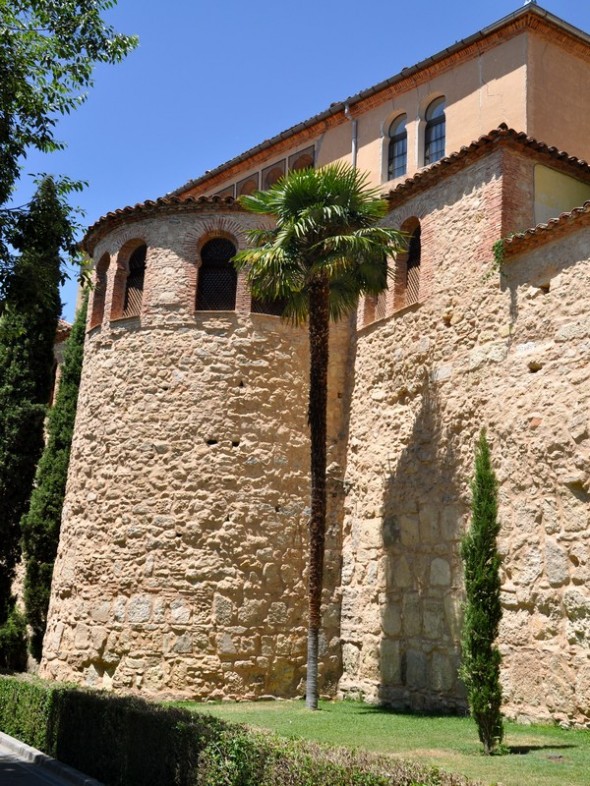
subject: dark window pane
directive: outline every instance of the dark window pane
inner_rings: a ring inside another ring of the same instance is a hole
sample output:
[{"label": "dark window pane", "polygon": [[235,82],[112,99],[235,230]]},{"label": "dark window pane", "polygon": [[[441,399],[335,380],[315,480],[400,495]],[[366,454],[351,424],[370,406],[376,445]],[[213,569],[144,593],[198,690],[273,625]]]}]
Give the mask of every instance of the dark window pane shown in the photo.
[{"label": "dark window pane", "polygon": [[391,124],[389,130],[390,141],[388,151],[388,179],[393,179],[405,174],[407,170],[407,136],[406,123],[407,119],[406,115],[402,115],[394,120]]},{"label": "dark window pane", "polygon": [[410,239],[408,251],[406,289],[406,305],[417,303],[419,298],[420,271],[421,257],[421,230],[418,226],[414,231]]},{"label": "dark window pane", "polygon": [[197,310],[234,310],[236,301],[237,279],[237,273],[231,261],[236,252],[236,248],[232,242],[224,238],[214,238],[205,244],[201,252],[202,263],[198,273],[198,283],[196,305]]},{"label": "dark window pane", "polygon": [[129,273],[126,280],[125,293],[123,312],[123,317],[138,316],[141,311],[142,300],[144,284],[146,255],[147,250],[145,244],[137,248],[132,254],[129,260]]},{"label": "dark window pane", "polygon": [[425,152],[424,161],[425,165],[433,163],[441,159],[445,154],[445,128],[446,124],[445,117],[445,97],[439,97],[432,102],[427,109],[425,117],[427,121],[425,131]]}]

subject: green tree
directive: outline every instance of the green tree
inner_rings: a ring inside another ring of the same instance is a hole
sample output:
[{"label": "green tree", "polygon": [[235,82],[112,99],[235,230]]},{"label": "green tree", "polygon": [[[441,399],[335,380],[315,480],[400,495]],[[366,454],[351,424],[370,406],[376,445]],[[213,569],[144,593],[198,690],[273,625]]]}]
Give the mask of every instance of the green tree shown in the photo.
[{"label": "green tree", "polygon": [[32,632],[30,643],[31,652],[36,659],[41,659],[43,639],[46,627],[53,568],[59,540],[62,508],[64,499],[82,366],[88,297],[86,297],[76,316],[72,331],[66,343],[60,381],[54,404],[48,416],[46,445],[36,471],[34,488],[31,495],[29,509],[21,522],[26,569],[24,591],[26,618]]},{"label": "green tree", "polygon": [[[14,601],[11,588],[20,554],[20,520],[26,509],[31,491],[36,465],[43,447],[43,423],[50,394],[53,360],[53,347],[61,306],[58,289],[62,274],[61,251],[72,249],[73,241],[70,208],[59,195],[56,184],[48,177],[40,185],[27,211],[20,213],[10,240],[16,254],[13,270],[2,306],[0,321],[0,644],[8,635],[5,625],[13,631],[18,622],[14,615]],[[18,665],[10,654],[14,648],[12,644],[4,650],[0,650],[0,665],[13,669]]]},{"label": "green tree", "polygon": [[32,148],[47,152],[62,148],[63,144],[55,138],[54,132],[59,116],[71,112],[84,100],[83,91],[91,85],[93,69],[96,63],[117,63],[136,45],[136,37],[118,34],[102,20],[101,13],[115,5],[117,0],[0,0],[0,267],[10,266],[11,259],[9,237],[16,215],[6,207],[19,176],[26,151]]},{"label": "green tree", "polygon": [[462,657],[461,676],[466,686],[470,711],[477,725],[479,737],[486,754],[491,754],[503,740],[503,728],[501,710],[502,694],[500,682],[500,653],[495,644],[502,613],[500,594],[501,587],[499,571],[501,560],[497,550],[496,541],[500,526],[497,515],[497,481],[491,464],[490,451],[485,432],[483,429],[476,447],[475,474],[472,483],[472,513],[470,529],[462,540],[461,551],[464,567],[466,596],[462,634]]},{"label": "green tree", "polygon": [[376,191],[367,187],[367,177],[348,165],[334,164],[317,170],[309,169],[292,172],[268,190],[240,199],[244,207],[257,214],[273,216],[275,228],[254,230],[249,234],[254,247],[239,253],[234,260],[237,267],[246,269],[253,296],[262,300],[283,300],[285,304],[284,316],[296,324],[308,321],[310,361],[308,419],[311,445],[311,514],[309,524],[308,597],[309,606],[306,703],[309,708],[318,709],[318,641],[321,619],[326,511],[327,389],[330,319],[337,320],[355,308],[361,294],[376,294],[387,287],[387,256],[400,247],[400,233],[377,224],[387,213],[387,203],[378,198]]}]

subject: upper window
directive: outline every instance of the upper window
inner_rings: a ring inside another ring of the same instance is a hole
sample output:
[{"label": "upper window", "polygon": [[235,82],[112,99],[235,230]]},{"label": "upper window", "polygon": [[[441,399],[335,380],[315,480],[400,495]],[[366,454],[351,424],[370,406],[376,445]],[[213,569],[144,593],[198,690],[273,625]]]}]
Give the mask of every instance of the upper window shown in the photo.
[{"label": "upper window", "polygon": [[396,118],[391,124],[389,128],[388,167],[388,180],[394,179],[407,173],[407,131],[406,127],[407,117],[405,114]]},{"label": "upper window", "polygon": [[309,168],[313,168],[315,159],[314,148],[313,146],[294,154],[289,157],[288,164],[289,171]]},{"label": "upper window", "polygon": [[445,97],[439,97],[430,103],[427,108],[425,118],[426,122],[425,133],[424,164],[429,165],[441,159],[445,153]]},{"label": "upper window", "polygon": [[268,167],[262,171],[262,186],[264,190],[271,188],[277,181],[285,175],[286,171],[286,160],[284,159]]},{"label": "upper window", "polygon": [[198,280],[196,302],[196,309],[213,311],[222,310],[235,310],[237,285],[237,273],[231,261],[237,252],[236,246],[229,239],[218,237],[206,242],[201,251],[201,265],[198,272]]},{"label": "upper window", "polygon": [[143,244],[134,250],[129,259],[128,265],[129,269],[125,285],[125,291],[123,307],[123,317],[140,316],[143,294],[146,263],[146,255],[147,247]]}]

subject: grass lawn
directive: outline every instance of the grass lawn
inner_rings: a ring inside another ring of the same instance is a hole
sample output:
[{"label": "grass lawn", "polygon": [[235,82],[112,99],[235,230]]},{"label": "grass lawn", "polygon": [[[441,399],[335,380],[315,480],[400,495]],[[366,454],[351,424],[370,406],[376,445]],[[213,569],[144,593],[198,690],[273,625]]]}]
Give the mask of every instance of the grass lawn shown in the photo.
[{"label": "grass lawn", "polygon": [[318,712],[306,711],[303,701],[268,701],[270,702],[206,704],[182,703],[189,709],[212,714],[225,720],[271,730],[282,736],[303,738],[335,746],[354,747],[434,765],[480,780],[484,783],[505,786],[590,786],[590,731],[570,731],[548,726],[528,726],[506,723],[504,743],[508,753],[488,758],[482,754],[475,725],[469,718],[431,717],[401,714],[356,702],[322,702]]}]

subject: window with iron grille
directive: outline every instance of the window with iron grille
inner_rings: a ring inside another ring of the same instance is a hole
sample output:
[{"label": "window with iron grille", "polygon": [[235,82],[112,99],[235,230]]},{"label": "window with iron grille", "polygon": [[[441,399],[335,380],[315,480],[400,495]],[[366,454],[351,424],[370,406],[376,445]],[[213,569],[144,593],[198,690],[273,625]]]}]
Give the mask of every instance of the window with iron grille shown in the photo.
[{"label": "window with iron grille", "polygon": [[388,179],[391,180],[406,174],[407,168],[407,130],[406,128],[407,116],[404,114],[395,119],[391,124],[389,128],[388,167]]},{"label": "window with iron grille", "polygon": [[213,238],[204,245],[201,251],[201,265],[198,271],[198,280],[196,302],[196,309],[209,311],[228,310],[235,310],[237,285],[237,273],[231,261],[237,251],[236,247],[230,240],[223,238]]},{"label": "window with iron grille", "polygon": [[445,112],[445,97],[440,97],[431,102],[427,109],[425,117],[426,121],[425,133],[424,164],[427,165],[435,162],[441,159],[445,153],[445,135],[446,131]]},{"label": "window with iron grille", "polygon": [[410,239],[408,250],[406,280],[406,305],[410,305],[419,301],[420,278],[421,250],[421,229],[419,225],[413,232]]},{"label": "window with iron grille", "polygon": [[144,284],[147,247],[143,244],[135,249],[131,255],[128,264],[129,270],[125,285],[125,291],[123,309],[123,317],[139,316],[141,312]]}]

